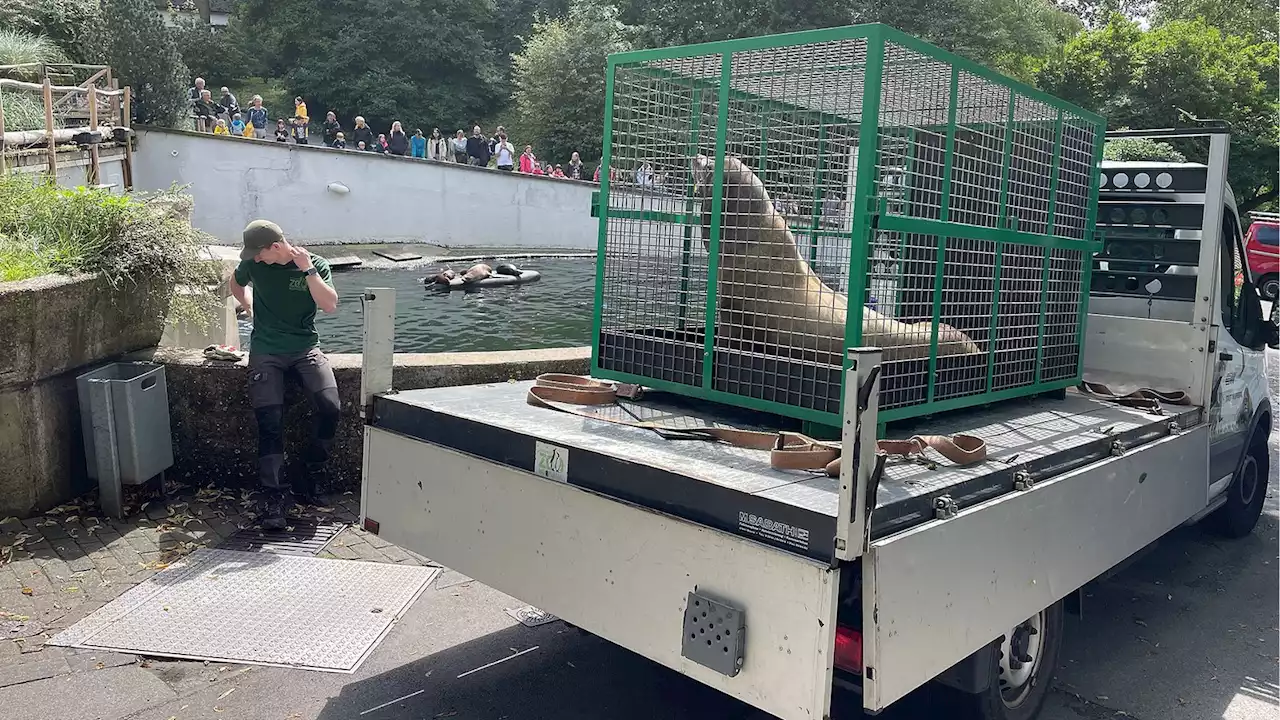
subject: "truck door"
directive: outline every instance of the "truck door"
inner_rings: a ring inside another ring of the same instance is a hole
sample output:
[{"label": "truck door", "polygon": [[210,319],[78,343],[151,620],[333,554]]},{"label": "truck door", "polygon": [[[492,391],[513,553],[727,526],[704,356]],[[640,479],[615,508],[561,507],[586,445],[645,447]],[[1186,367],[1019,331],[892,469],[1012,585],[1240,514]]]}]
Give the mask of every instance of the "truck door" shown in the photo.
[{"label": "truck door", "polygon": [[1214,365],[1209,408],[1210,434],[1210,483],[1216,485],[1230,480],[1251,430],[1253,417],[1259,405],[1267,396],[1263,339],[1255,321],[1262,316],[1260,303],[1245,258],[1240,225],[1234,207],[1228,203],[1223,212],[1220,271],[1218,281],[1221,311],[1214,319],[1214,344],[1217,351],[1210,357]]}]

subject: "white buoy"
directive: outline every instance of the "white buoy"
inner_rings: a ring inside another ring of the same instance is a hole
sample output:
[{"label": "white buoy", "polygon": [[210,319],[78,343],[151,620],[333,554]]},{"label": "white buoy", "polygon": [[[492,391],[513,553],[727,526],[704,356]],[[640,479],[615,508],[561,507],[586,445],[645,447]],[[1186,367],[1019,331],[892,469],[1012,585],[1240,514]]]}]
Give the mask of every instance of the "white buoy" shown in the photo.
[{"label": "white buoy", "polygon": [[339,182],[332,182],[328,184],[327,189],[335,194],[344,195],[349,193],[351,189]]}]

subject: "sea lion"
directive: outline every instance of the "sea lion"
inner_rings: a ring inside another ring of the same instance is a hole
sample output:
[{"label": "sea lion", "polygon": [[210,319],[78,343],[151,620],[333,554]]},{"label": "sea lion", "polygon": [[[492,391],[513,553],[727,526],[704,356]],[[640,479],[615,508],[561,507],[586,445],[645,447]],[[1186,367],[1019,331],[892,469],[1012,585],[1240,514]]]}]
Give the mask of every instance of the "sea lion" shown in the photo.
[{"label": "sea lion", "polygon": [[467,284],[488,278],[494,273],[492,269],[488,264],[480,263],[471,267],[461,278],[463,283]]},{"label": "sea lion", "polygon": [[[835,365],[843,363],[848,298],[825,284],[802,257],[785,220],[775,209],[764,184],[738,158],[726,157],[724,162],[721,231],[717,296],[720,307],[719,320],[736,340],[761,343],[786,350],[792,357]],[[864,306],[862,345],[882,348],[884,361],[928,358],[933,324],[928,321],[911,324],[901,323]],[[703,247],[709,250],[714,162],[703,154],[693,159],[694,195],[701,198]],[[947,324],[939,324],[938,356],[982,354],[970,337]]]},{"label": "sea lion", "polygon": [[446,268],[430,280],[435,284],[442,285],[449,285],[457,276],[455,272],[450,268]]},{"label": "sea lion", "polygon": [[494,274],[518,277],[521,275],[521,269],[510,263],[500,263],[494,267]]}]

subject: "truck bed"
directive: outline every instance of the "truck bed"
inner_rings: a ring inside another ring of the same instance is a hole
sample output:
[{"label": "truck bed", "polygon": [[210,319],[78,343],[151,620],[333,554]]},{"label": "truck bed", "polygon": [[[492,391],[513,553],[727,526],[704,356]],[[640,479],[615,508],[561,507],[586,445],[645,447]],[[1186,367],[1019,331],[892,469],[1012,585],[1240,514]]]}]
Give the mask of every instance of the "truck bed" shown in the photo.
[{"label": "truck bed", "polygon": [[[525,398],[532,381],[403,391],[375,397],[372,426],[467,453],[499,464],[533,472],[539,443],[568,451],[563,481],[594,492],[753,539],[818,560],[831,561],[838,504],[837,480],[809,472],[773,470],[766,453],[707,441],[665,439],[653,431],[602,422],[528,405]],[[903,438],[916,434],[973,434],[987,440],[988,461],[960,468],[934,454],[935,465],[890,458],[884,470],[871,523],[873,540],[932,520],[935,499],[946,494],[962,509],[1013,490],[1015,472],[1024,471],[1036,482],[1110,456],[1117,443],[1125,452],[1171,434],[1171,424],[1183,429],[1201,422],[1199,407],[1166,405],[1161,415],[1129,409],[1068,390],[1062,399],[1040,398],[1007,402],[977,410],[957,412],[906,425],[890,426],[886,437]],[[643,400],[592,411],[614,413],[621,419],[641,419],[679,428],[716,425],[763,430],[793,429],[787,420],[704,403],[669,394],[652,393]]]}]

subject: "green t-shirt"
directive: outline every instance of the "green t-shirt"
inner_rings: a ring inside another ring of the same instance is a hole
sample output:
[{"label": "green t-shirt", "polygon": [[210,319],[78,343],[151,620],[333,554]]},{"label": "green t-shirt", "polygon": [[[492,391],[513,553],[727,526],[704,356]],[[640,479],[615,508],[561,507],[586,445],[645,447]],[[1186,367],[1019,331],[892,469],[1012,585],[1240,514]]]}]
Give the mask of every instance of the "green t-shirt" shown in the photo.
[{"label": "green t-shirt", "polygon": [[[253,328],[250,341],[251,353],[284,354],[304,352],[319,345],[319,337],[314,324],[317,306],[310,293],[305,273],[292,262],[285,265],[262,263],[251,260],[242,260],[234,274],[235,281],[242,286],[253,286]],[[308,253],[320,279],[332,287],[330,267],[324,258]]]}]

